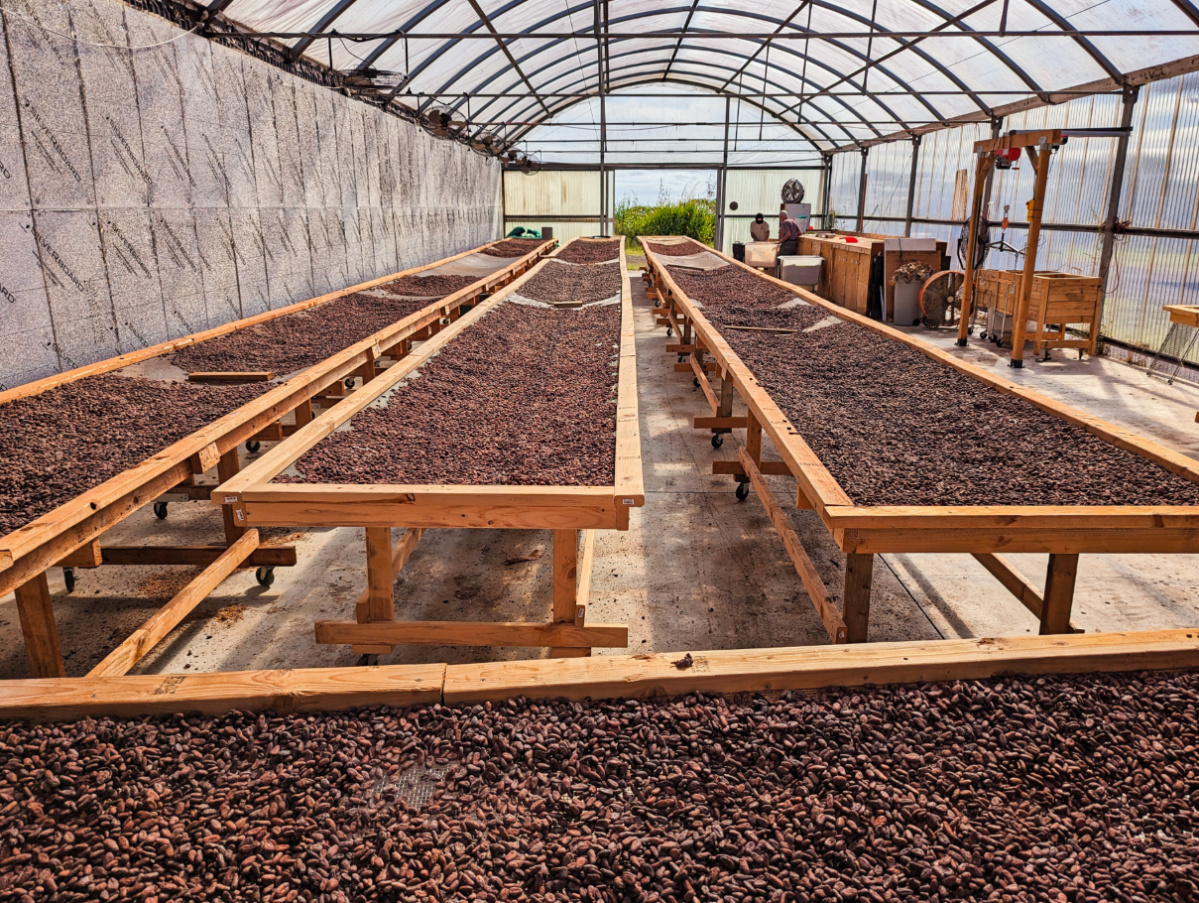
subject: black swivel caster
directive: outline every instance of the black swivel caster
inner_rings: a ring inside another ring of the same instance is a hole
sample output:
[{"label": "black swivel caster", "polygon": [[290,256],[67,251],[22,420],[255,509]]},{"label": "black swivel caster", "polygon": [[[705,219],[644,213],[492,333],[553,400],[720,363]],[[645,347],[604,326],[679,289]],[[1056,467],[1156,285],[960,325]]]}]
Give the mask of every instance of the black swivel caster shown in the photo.
[{"label": "black swivel caster", "polygon": [[673,331],[672,327],[668,327],[666,331],[666,337],[669,338],[673,336]]},{"label": "black swivel caster", "polygon": [[749,497],[750,485],[748,482],[742,482],[737,485],[735,494],[738,501],[744,501]]},{"label": "black swivel caster", "polygon": [[723,444],[724,438],[723,434],[717,433],[712,435],[711,440],[711,444],[713,448],[720,448]]},{"label": "black swivel caster", "polygon": [[343,383],[344,387],[348,390],[352,390],[354,388],[355,378],[353,377],[349,377],[345,379],[344,378]]},{"label": "black swivel caster", "polygon": [[256,569],[255,578],[258,584],[265,588],[269,588],[274,583],[275,577],[275,571],[274,567],[260,567]]},{"label": "black swivel caster", "polygon": [[686,362],[686,356],[680,353],[677,357],[677,363],[681,364]]},{"label": "black swivel caster", "polygon": [[695,388],[699,388],[700,384],[698,377],[693,377],[693,387]]},{"label": "black swivel caster", "polygon": [[360,667],[377,666],[379,656],[376,654],[363,654],[355,664]]},{"label": "black swivel caster", "polygon": [[64,567],[63,571],[66,593],[69,594],[75,589],[76,581],[75,571],[73,567]]},{"label": "black swivel caster", "polygon": [[161,520],[167,518],[168,514],[168,502],[160,502],[153,503],[153,511],[156,517]]},{"label": "black swivel caster", "polygon": [[245,443],[245,448],[248,453],[253,454],[257,453],[261,447],[261,442],[252,440]]}]

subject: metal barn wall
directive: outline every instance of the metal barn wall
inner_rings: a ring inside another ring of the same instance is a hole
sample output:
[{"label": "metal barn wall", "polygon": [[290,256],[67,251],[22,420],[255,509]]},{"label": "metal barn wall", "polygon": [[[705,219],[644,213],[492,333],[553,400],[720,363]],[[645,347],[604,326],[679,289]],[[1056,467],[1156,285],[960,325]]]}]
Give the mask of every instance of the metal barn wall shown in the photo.
[{"label": "metal barn wall", "polygon": [[499,236],[502,215],[500,167],[454,143],[438,141],[411,125],[112,0],[75,0],[69,6],[32,0],[5,0],[1,24],[5,64],[0,73],[0,313],[0,383],[9,386],[227,322],[457,252]]},{"label": "metal barn wall", "polygon": [[[530,174],[511,171],[505,172],[503,178],[505,234],[518,225],[539,231],[552,226],[556,240],[565,242],[577,237],[601,234],[603,230],[600,171],[590,170],[542,171]],[[615,173],[608,172],[610,198]]]}]

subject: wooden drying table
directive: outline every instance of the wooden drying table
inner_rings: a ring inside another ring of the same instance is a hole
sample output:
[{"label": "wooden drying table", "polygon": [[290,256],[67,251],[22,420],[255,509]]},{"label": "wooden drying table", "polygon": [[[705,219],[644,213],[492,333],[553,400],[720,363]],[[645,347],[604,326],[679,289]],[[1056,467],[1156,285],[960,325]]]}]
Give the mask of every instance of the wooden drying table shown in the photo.
[{"label": "wooden drying table", "polygon": [[[332,402],[347,394],[344,381],[357,375],[368,381],[382,371],[375,365],[382,354],[405,354],[411,337],[440,329],[481,294],[523,272],[556,244],[548,240],[534,251],[474,284],[443,298],[309,368],[243,406],[5,536],[0,536],[0,597],[14,591],[30,666],[34,677],[61,677],[65,673],[46,572],[51,567],[92,568],[104,565],[194,565],[205,569],[89,673],[93,676],[124,675],[230,574],[240,568],[257,567],[264,585],[273,580],[273,567],[296,564],[295,547],[265,547],[231,505],[222,507],[226,545],[193,547],[101,547],[103,533],[151,502],[165,517],[165,499],[208,499],[212,486],[196,484],[196,477],[214,470],[221,482],[234,476],[239,470],[238,445],[278,439],[313,420],[313,401]],[[59,374],[1,393],[0,404],[46,392],[67,383],[116,370],[360,291],[478,252],[491,243],[451,258],[370,281],[292,305]],[[295,424],[282,425],[281,418],[294,412]]]},{"label": "wooden drying table", "polygon": [[[548,264],[544,261],[427,342],[354,397],[300,430],[296,435],[212,491],[213,503],[231,506],[241,524],[365,528],[368,586],[358,600],[354,621],[320,621],[315,626],[318,643],[345,644],[367,657],[390,653],[396,645],[547,646],[555,656],[589,655],[592,647],[627,647],[627,626],[585,623],[597,529],[628,529],[630,508],[644,505],[636,390],[635,338],[629,281],[622,241],[619,263],[622,287],[614,484],[599,486],[324,484],[271,483],[316,445],[431,358]],[[394,582],[426,528],[553,529],[553,585],[552,620],[542,623],[395,621]],[[407,528],[398,543],[391,542],[393,527]]]},{"label": "wooden drying table", "polygon": [[[1085,553],[1199,553],[1199,507],[1182,506],[856,506],[804,440],[801,429],[791,423],[703,313],[674,282],[666,268],[670,261],[646,247],[647,265],[652,276],[651,293],[689,350],[689,364],[675,366],[693,373],[715,415],[695,418],[695,428],[713,430],[713,446],[732,428],[746,428],[745,445],[736,461],[714,461],[714,473],[734,475],[739,481],[738,496],[744,499],[750,485],[757,492],[833,642],[862,642],[867,640],[873,556],[878,553],[970,553],[1039,619],[1041,634],[1072,633],[1070,619],[1079,554]],[[722,254],[726,261],[788,290],[836,316],[886,336],[1009,395],[1016,396],[1115,445],[1139,455],[1191,481],[1199,483],[1199,462],[977,367],[895,329],[829,303],[811,293],[759,273]],[[790,475],[797,480],[796,508],[814,509],[847,557],[840,611],[764,479],[763,474]],[[1044,594],[1013,567],[1001,554],[1021,552],[1050,554]],[[772,442],[782,461],[762,461],[763,435]],[[734,389],[748,407],[747,417],[731,416]],[[720,395],[709,385],[708,372],[720,375]],[[641,242],[664,241],[662,237],[645,237]]]}]

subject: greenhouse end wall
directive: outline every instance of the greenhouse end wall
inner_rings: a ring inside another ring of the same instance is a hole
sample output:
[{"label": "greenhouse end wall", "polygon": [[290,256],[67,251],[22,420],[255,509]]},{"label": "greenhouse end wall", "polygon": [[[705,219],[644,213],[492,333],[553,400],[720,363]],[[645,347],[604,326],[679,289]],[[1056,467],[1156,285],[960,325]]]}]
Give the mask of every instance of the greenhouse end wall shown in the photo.
[{"label": "greenhouse end wall", "polygon": [[0,289],[5,316],[0,321],[0,383],[10,386],[235,320],[455,253],[498,237],[502,221],[500,166],[456,144],[434,139],[413,125],[112,0],[78,0],[69,6],[29,0],[6,0],[1,21],[5,59],[0,94]]}]

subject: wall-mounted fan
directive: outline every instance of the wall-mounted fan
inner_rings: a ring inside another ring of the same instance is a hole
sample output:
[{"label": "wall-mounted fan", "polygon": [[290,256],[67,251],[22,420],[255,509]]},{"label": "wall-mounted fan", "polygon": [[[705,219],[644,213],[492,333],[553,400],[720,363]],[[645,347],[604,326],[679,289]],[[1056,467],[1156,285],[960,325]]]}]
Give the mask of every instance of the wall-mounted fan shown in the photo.
[{"label": "wall-mounted fan", "polygon": [[784,185],[782,189],[782,199],[784,203],[802,203],[805,193],[804,186],[796,179],[790,179]]}]

